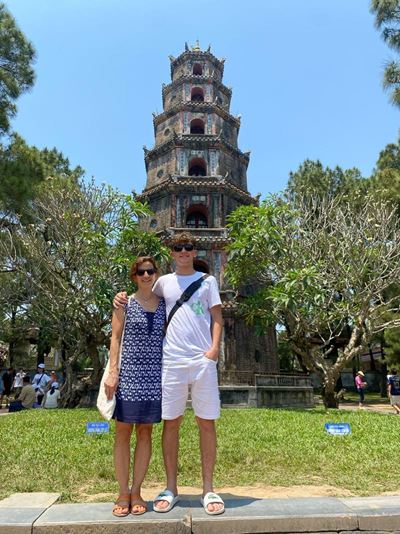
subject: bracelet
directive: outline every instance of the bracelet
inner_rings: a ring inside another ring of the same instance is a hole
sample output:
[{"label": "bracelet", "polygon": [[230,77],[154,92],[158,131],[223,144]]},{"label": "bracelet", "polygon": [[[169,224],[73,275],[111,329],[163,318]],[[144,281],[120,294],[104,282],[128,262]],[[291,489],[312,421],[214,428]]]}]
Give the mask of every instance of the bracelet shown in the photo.
[{"label": "bracelet", "polygon": [[110,375],[119,375],[119,369],[110,369],[109,372]]}]

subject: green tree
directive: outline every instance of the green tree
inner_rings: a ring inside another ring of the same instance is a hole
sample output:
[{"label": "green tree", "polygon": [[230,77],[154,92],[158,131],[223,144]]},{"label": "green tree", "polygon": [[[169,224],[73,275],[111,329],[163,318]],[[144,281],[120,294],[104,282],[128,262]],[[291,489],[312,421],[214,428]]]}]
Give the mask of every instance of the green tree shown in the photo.
[{"label": "green tree", "polygon": [[25,211],[29,201],[33,197],[36,185],[46,178],[46,166],[39,150],[34,147],[29,147],[21,137],[15,134],[7,145],[0,144],[0,225],[11,224],[15,213],[22,213]]},{"label": "green tree", "polygon": [[30,146],[17,134],[13,134],[8,144],[0,144],[0,225],[12,222],[13,216],[16,212],[27,217],[30,200],[34,197],[36,186],[47,178],[58,176],[65,178],[69,177],[77,180],[85,173],[81,167],[70,168],[69,160],[54,148],[40,150],[34,146]]},{"label": "green tree", "polygon": [[[400,53],[400,4],[399,0],[371,0],[370,9],[375,16],[375,25],[380,31],[383,39],[395,52]],[[385,68],[383,79],[383,87],[391,92],[391,100],[394,105],[400,106],[400,63],[396,59],[388,62]]]},{"label": "green tree", "polygon": [[[88,403],[90,387],[99,383],[102,370],[100,350],[109,344],[111,303],[115,291],[127,285],[129,266],[136,255],[151,253],[163,261],[168,257],[168,253],[155,236],[146,234],[138,228],[138,217],[148,215],[148,209],[127,195],[123,195],[107,186],[99,186],[69,177],[49,179],[39,186],[37,194],[31,203],[33,223],[25,224],[18,219],[18,227],[0,242],[0,255],[4,256],[15,271],[26,280],[27,303],[30,316],[36,325],[46,325],[47,335],[61,352],[67,381],[63,396],[65,405],[72,406]],[[89,378],[81,381],[76,377],[81,361],[87,362],[93,370]]]},{"label": "green tree", "polygon": [[352,195],[358,191],[365,189],[366,182],[362,177],[361,172],[356,168],[343,170],[338,165],[333,169],[323,166],[319,160],[314,161],[306,159],[300,166],[298,170],[294,172],[290,172],[288,184],[286,190],[286,195],[293,203],[297,200],[303,202],[305,198],[315,198],[334,197],[338,195]]},{"label": "green tree", "polygon": [[16,106],[15,102],[18,97],[33,86],[35,74],[32,66],[35,58],[35,52],[33,47],[18,27],[15,20],[2,2],[0,4],[0,136],[8,132],[10,128],[10,120],[16,115]]},{"label": "green tree", "polygon": [[[0,144],[0,240],[9,239],[11,234],[18,229],[18,223],[25,224],[34,221],[36,216],[33,210],[32,200],[39,184],[49,177],[58,175],[76,180],[84,173],[80,167],[70,168],[68,159],[55,149],[48,149],[40,150],[33,146],[29,146],[19,135],[13,133],[8,144]],[[6,256],[0,256],[0,304],[2,311],[0,327],[0,339],[9,345],[9,353],[10,363],[13,363],[14,353],[13,347],[17,345],[20,339],[24,339],[33,326],[26,300],[25,278],[16,271]],[[22,251],[16,250],[17,256]]]},{"label": "green tree", "polygon": [[398,207],[400,214],[400,139],[395,143],[390,143],[380,152],[373,175],[371,179],[371,187],[376,193],[378,195],[387,200],[395,203]]},{"label": "green tree", "polygon": [[279,324],[285,328],[287,341],[304,368],[319,373],[323,386],[323,398],[326,406],[337,407],[335,386],[341,372],[352,360],[366,349],[371,338],[378,332],[400,325],[397,315],[387,316],[398,309],[398,298],[385,299],[385,293],[400,277],[400,231],[397,213],[389,204],[366,195],[362,204],[358,198],[354,209],[353,199],[338,196],[333,198],[319,198],[294,205],[279,198],[273,198],[258,207],[241,207],[230,216],[229,228],[232,240],[229,250],[228,275],[235,287],[256,280],[261,288],[244,303],[242,310],[248,320],[260,326]]}]

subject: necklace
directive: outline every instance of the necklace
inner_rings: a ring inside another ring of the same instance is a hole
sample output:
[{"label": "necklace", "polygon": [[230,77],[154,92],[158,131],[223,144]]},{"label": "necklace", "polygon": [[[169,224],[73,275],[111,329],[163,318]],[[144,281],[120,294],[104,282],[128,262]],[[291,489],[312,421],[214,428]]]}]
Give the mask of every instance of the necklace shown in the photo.
[{"label": "necklace", "polygon": [[141,295],[137,293],[136,293],[135,297],[140,299],[139,300],[143,301],[145,303],[149,302],[152,299],[153,295],[154,294],[149,294],[151,295],[147,298],[146,298]]}]

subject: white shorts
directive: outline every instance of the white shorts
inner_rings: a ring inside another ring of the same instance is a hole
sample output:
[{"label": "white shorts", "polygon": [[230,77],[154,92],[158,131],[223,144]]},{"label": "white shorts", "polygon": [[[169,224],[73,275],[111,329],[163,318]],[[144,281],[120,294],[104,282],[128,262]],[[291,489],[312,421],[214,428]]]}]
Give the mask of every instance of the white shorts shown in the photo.
[{"label": "white shorts", "polygon": [[395,405],[400,405],[400,396],[398,395],[391,395],[390,398],[390,403],[392,406]]},{"label": "white shorts", "polygon": [[192,405],[195,415],[203,419],[214,420],[220,416],[220,404],[217,373],[216,362],[203,355],[195,358],[177,362],[164,362],[162,373],[162,419],[169,420],[175,419],[184,414],[188,397],[189,385],[191,386],[191,391]]}]

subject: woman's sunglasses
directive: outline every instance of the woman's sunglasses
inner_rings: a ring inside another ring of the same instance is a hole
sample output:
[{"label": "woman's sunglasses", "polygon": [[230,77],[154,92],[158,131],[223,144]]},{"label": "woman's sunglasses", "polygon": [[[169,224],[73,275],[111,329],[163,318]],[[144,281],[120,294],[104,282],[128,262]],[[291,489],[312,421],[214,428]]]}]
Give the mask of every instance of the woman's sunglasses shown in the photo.
[{"label": "woman's sunglasses", "polygon": [[191,243],[187,243],[183,244],[177,244],[173,246],[173,250],[176,252],[181,252],[184,248],[184,250],[189,252],[194,250],[194,245]]},{"label": "woman's sunglasses", "polygon": [[148,275],[150,276],[155,274],[156,272],[157,271],[153,268],[148,268],[150,269],[137,269],[136,273],[138,276],[142,276],[147,272]]}]

